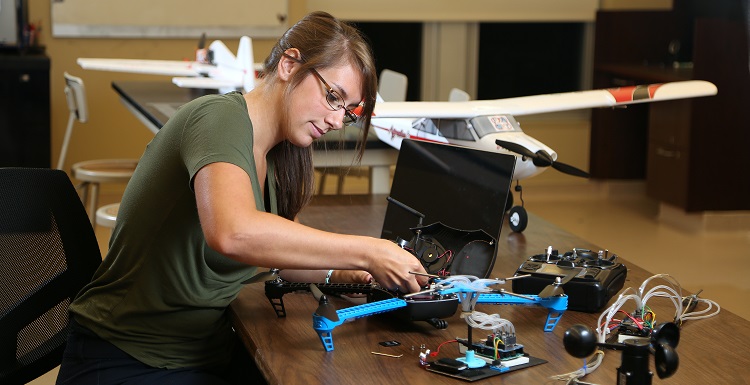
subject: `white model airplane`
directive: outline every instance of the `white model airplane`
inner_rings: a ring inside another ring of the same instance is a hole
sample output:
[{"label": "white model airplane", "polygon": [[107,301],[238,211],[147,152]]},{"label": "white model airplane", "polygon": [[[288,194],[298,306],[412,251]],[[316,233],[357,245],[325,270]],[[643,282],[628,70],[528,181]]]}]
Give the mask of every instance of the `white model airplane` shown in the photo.
[{"label": "white model airplane", "polygon": [[211,43],[208,49],[208,62],[197,61],[122,59],[94,58],[80,58],[76,61],[83,69],[176,76],[171,80],[178,86],[188,88],[217,89],[222,93],[238,89],[251,90],[255,84],[256,72],[261,70],[261,64],[254,62],[252,46],[252,40],[244,35],[240,40],[236,57],[219,39]]},{"label": "white model airplane", "polygon": [[[693,80],[668,83],[520,97],[502,99],[452,102],[377,102],[371,124],[379,139],[399,150],[403,138],[451,144],[518,155],[513,179],[517,181],[537,175],[550,166],[562,172],[576,176],[589,177],[587,172],[557,161],[558,155],[554,150],[524,133],[514,116],[599,107],[614,107],[640,103],[715,95],[718,91],[715,85],[706,81]],[[516,232],[522,232],[527,224],[527,213],[521,205],[510,208],[509,219],[511,229]],[[508,206],[512,205],[511,197]]]},{"label": "white model airplane", "polygon": [[[371,122],[373,130],[379,139],[398,150],[404,138],[458,145],[491,151],[518,154],[513,179],[517,181],[537,175],[550,166],[564,173],[584,177],[590,176],[584,171],[557,161],[558,155],[554,150],[524,133],[514,116],[599,107],[615,107],[631,104],[715,95],[718,91],[715,85],[707,81],[693,80],[667,83],[490,100],[435,102],[394,102],[378,100]],[[221,41],[214,41],[209,48],[213,55],[212,64],[184,61],[79,58],[77,63],[85,69],[170,75],[176,75],[172,82],[181,87],[193,88],[216,89],[223,93],[239,89],[249,92],[255,86],[255,71],[261,71],[260,64],[253,64],[252,41],[242,36],[236,58]],[[527,224],[527,215],[522,205],[510,208],[510,226],[513,231],[522,232]],[[511,194],[508,205],[513,206]]]}]

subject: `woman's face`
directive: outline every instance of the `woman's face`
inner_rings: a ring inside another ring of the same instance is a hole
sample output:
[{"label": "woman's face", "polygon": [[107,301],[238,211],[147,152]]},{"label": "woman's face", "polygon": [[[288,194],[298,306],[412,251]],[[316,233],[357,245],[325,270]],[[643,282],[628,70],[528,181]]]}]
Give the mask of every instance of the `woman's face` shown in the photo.
[{"label": "woman's face", "polygon": [[[303,81],[292,91],[289,105],[290,127],[287,135],[290,142],[299,147],[308,147],[312,142],[331,130],[337,130],[343,128],[343,121],[345,112],[343,108],[334,111],[327,101],[327,88],[324,84],[312,71],[308,72]],[[341,66],[326,68],[317,71],[329,86],[341,97],[346,108],[353,109],[361,102],[362,75],[351,65],[347,64]]]}]

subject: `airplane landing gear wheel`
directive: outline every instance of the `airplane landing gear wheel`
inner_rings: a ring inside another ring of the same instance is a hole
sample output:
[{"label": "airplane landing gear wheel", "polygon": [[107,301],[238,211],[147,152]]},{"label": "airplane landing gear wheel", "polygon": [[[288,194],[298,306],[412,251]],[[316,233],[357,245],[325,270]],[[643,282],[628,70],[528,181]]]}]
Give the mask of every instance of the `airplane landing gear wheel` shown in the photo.
[{"label": "airplane landing gear wheel", "polygon": [[509,224],[512,231],[519,233],[524,231],[527,226],[528,222],[528,215],[525,209],[521,206],[515,206],[510,209],[509,216]]}]

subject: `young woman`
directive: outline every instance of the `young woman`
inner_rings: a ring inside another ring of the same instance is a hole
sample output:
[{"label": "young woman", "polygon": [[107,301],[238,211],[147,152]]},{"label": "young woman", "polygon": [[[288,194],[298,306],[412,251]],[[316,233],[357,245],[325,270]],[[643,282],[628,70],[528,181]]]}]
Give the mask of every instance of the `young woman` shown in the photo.
[{"label": "young woman", "polygon": [[[125,192],[107,256],[92,281],[71,305],[74,325],[58,378],[58,384],[170,383],[232,383],[227,374],[239,365],[247,366],[251,360],[232,366],[232,345],[238,345],[225,311],[247,279],[255,274],[258,266],[284,269],[288,278],[321,281],[329,269],[335,269],[334,280],[366,281],[372,278],[385,287],[406,292],[417,291],[426,279],[409,272],[425,272],[418,260],[391,241],[376,238],[329,233],[306,227],[293,220],[310,199],[314,187],[310,144],[325,133],[342,128],[344,120],[358,120],[366,137],[376,97],[376,76],[369,46],[355,29],[323,12],[311,13],[284,34],[265,61],[263,75],[255,89],[246,94],[235,93],[201,97],[183,106],[150,142]],[[352,110],[361,105],[363,113],[357,118]]]}]

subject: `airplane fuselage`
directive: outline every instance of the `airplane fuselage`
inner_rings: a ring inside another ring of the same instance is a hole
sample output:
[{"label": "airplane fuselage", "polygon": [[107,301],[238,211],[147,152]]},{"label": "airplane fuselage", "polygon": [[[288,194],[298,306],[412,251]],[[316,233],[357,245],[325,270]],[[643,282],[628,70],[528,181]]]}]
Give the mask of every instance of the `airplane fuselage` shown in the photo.
[{"label": "airplane fuselage", "polygon": [[371,122],[372,128],[380,139],[399,150],[402,139],[408,139],[450,144],[490,151],[505,153],[516,156],[516,165],[513,180],[520,180],[534,176],[544,171],[546,167],[536,167],[531,160],[502,148],[495,143],[496,139],[517,143],[527,148],[534,153],[540,150],[546,151],[556,161],[557,153],[546,145],[524,133],[512,115],[498,115],[480,116],[468,119],[393,118],[381,118],[373,117]]}]

